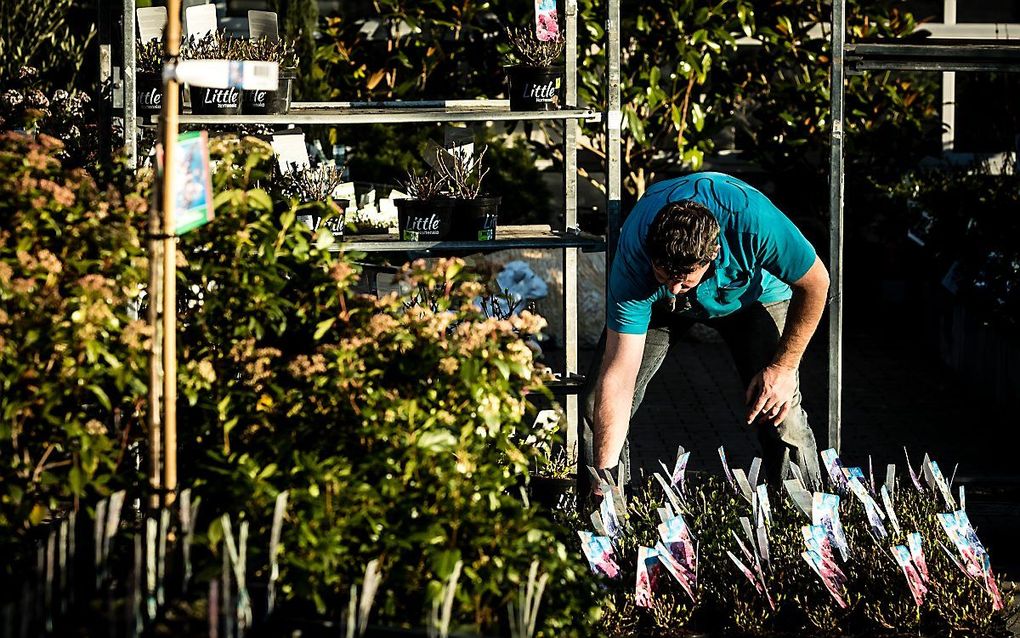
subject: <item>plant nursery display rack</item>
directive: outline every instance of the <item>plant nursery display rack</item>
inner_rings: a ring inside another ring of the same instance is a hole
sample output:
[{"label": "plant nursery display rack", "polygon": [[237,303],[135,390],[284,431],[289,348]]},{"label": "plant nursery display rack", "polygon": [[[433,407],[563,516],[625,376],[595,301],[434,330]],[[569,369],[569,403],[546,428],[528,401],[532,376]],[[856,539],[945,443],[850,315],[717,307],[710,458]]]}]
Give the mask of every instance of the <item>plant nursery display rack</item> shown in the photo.
[{"label": "plant nursery display rack", "polygon": [[[563,178],[563,224],[534,226],[500,226],[493,241],[401,241],[391,235],[363,235],[339,241],[336,250],[382,253],[412,252],[439,257],[447,253],[484,252],[526,248],[561,251],[563,259],[563,321],[564,351],[561,361],[555,363],[560,379],[550,385],[555,393],[564,396],[567,421],[567,456],[572,465],[576,463],[578,447],[579,395],[584,379],[579,375],[578,342],[578,252],[607,252],[607,275],[622,221],[620,207],[621,191],[620,0],[608,0],[606,8],[606,111],[578,106],[578,10],[576,0],[563,2],[565,50],[564,107],[552,111],[511,111],[508,100],[453,100],[418,102],[348,103],[295,102],[286,115],[180,115],[180,125],[201,126],[263,125],[285,127],[296,125],[337,125],[480,122],[551,121],[562,124]],[[601,122],[606,136],[605,183],[607,226],[604,236],[585,233],[578,229],[577,194],[579,122]],[[135,0],[123,0],[120,11],[121,76],[113,115],[122,115],[128,158],[132,166],[137,165],[138,139],[141,128],[136,107]],[[101,63],[112,69],[113,50],[108,46],[101,54]]]},{"label": "plant nursery display rack", "polygon": [[872,71],[955,72],[1020,72],[1020,45],[1014,40],[957,40],[931,38],[922,40],[892,40],[863,43],[846,43],[846,0],[833,0],[833,10],[831,35],[832,57],[830,192],[830,254],[829,351],[828,364],[829,410],[828,445],[839,451],[841,434],[843,246],[845,163],[845,105],[844,98],[846,73],[861,74]]}]

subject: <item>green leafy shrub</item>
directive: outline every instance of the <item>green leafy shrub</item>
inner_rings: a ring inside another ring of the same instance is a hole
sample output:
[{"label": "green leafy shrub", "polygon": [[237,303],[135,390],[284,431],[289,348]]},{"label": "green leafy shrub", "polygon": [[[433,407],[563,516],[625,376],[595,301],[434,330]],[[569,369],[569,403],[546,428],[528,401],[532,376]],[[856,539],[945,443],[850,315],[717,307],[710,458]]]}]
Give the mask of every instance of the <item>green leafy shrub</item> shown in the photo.
[{"label": "green leafy shrub", "polygon": [[[547,436],[544,430],[532,430],[529,394],[543,392],[542,379],[524,339],[543,325],[531,314],[509,320],[488,319],[473,301],[484,289],[454,260],[408,266],[403,275],[407,293],[378,299],[353,293],[358,274],[347,256],[330,252],[331,234],[314,234],[295,220],[295,204],[280,215],[268,193],[256,186],[270,174],[273,159],[268,145],[255,139],[223,138],[212,142],[213,156],[222,160],[214,177],[217,190],[217,220],[181,238],[182,329],[181,386],[189,405],[180,405],[182,480],[193,484],[209,512],[231,511],[253,523],[252,565],[265,564],[266,515],[280,490],[291,492],[281,556],[281,591],[296,604],[307,603],[319,613],[338,615],[345,609],[348,589],[360,581],[366,562],[379,557],[383,580],[377,603],[379,621],[418,626],[458,559],[464,563],[455,609],[455,625],[494,634],[505,621],[505,609],[536,555],[553,580],[547,590],[542,635],[580,635],[591,609],[585,606],[587,581],[579,562],[557,538],[556,527],[536,509],[524,507],[518,492],[538,451],[522,442],[530,435]],[[222,532],[215,521],[208,527],[207,538],[215,548]],[[251,579],[267,578],[262,568]]]},{"label": "green leafy shrub", "polygon": [[[140,409],[145,402],[147,329],[135,314],[147,268],[137,229],[143,226],[147,203],[128,180],[101,186],[81,168],[65,168],[60,161],[63,145],[52,137],[3,132],[0,141],[0,415],[0,543],[19,543],[26,532],[49,516],[77,505],[80,498],[104,494],[133,477],[125,456],[127,446],[144,435]],[[17,570],[17,563],[5,560],[3,570]]]}]

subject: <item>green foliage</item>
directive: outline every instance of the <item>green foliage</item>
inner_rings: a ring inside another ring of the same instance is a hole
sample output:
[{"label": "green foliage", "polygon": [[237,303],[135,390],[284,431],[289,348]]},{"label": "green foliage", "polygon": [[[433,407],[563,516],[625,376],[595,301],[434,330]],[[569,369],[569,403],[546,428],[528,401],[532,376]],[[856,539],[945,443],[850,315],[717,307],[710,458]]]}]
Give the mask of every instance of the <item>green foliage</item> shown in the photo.
[{"label": "green foliage", "polygon": [[0,22],[0,86],[7,86],[18,78],[22,67],[28,66],[38,68],[47,87],[68,89],[73,86],[82,67],[88,60],[86,52],[96,32],[90,11],[95,7],[80,7],[83,3],[72,0],[4,0]]},{"label": "green foliage", "polygon": [[[951,546],[935,515],[941,511],[938,495],[901,486],[896,491],[896,510],[902,531],[896,534],[887,522],[888,537],[880,542],[872,538],[863,506],[850,494],[841,499],[840,514],[850,550],[850,561],[841,564],[848,578],[847,595],[848,609],[840,609],[800,554],[804,547],[800,528],[811,523],[782,492],[769,491],[773,523],[768,528],[770,560],[765,572],[767,586],[777,606],[775,612],[728,558],[726,550],[742,555],[730,531],[736,532],[750,548],[739,522],[741,515],[752,519],[751,506],[722,481],[710,475],[695,475],[687,480],[687,506],[682,513],[697,542],[699,559],[697,600],[695,605],[666,571],[662,569],[650,610],[634,606],[635,565],[638,545],[653,546],[658,539],[657,528],[660,520],[656,510],[665,501],[657,482],[650,481],[629,499],[625,529],[615,545],[622,576],[614,581],[599,579],[607,586],[601,627],[606,636],[676,636],[691,631],[721,632],[725,635],[773,635],[791,633],[799,635],[872,635],[885,632],[919,632],[924,635],[1001,635],[1015,612],[992,612],[992,600],[983,587],[966,578],[939,548],[939,543]],[[903,573],[888,551],[895,544],[906,544],[906,533],[920,531],[931,580],[930,591],[921,607],[914,604]],[[571,512],[567,522],[578,529],[590,529],[590,525]]]},{"label": "green foliage", "polygon": [[[295,220],[295,205],[281,215],[258,185],[271,173],[272,151],[260,140],[227,138],[212,143],[213,156],[222,160],[214,177],[217,193],[217,221],[181,238],[181,289],[190,291],[182,303],[181,389],[189,404],[180,406],[182,477],[193,485],[210,512],[230,511],[253,522],[253,538],[268,537],[266,514],[280,490],[291,490],[281,558],[281,586],[286,598],[313,603],[320,613],[339,614],[345,607],[348,589],[360,580],[366,562],[379,557],[384,577],[377,604],[381,621],[417,626],[457,559],[465,563],[455,609],[456,624],[490,633],[498,631],[507,606],[536,554],[544,557],[543,569],[551,574],[541,635],[580,635],[587,615],[582,567],[538,510],[525,508],[516,492],[539,454],[525,439],[549,437],[547,431],[533,428],[529,394],[543,391],[542,378],[523,339],[544,325],[531,314],[509,320],[487,319],[473,301],[483,290],[456,260],[406,266],[402,276],[407,292],[430,291],[431,304],[417,305],[413,296],[365,297],[352,292],[358,276],[348,257],[329,252],[330,234],[314,235]],[[219,536],[214,522],[207,535],[214,545]],[[256,549],[252,563],[266,562]]]},{"label": "green foliage", "polygon": [[[145,397],[147,328],[135,315],[147,268],[137,229],[144,225],[146,202],[126,179],[102,187],[81,168],[65,168],[61,163],[62,143],[48,136],[7,133],[0,135],[0,404],[0,542],[17,543],[34,526],[54,513],[76,506],[79,498],[104,494],[131,477],[131,470],[122,463],[127,446],[142,435],[140,412]],[[19,565],[5,560],[3,568],[9,575]]]}]

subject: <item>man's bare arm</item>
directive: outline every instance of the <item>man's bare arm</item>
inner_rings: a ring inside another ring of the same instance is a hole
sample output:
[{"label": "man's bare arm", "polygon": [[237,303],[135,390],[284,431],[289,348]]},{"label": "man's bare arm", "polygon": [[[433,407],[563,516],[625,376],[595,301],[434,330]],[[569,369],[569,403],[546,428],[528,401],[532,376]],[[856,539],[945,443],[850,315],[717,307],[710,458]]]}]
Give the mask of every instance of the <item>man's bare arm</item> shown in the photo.
[{"label": "man's bare arm", "polygon": [[612,467],[618,463],[629,428],[636,379],[643,355],[645,335],[623,334],[607,329],[606,347],[596,388],[595,412],[593,425],[594,443],[594,459],[597,469]]},{"label": "man's bare arm", "polygon": [[746,422],[751,423],[760,415],[774,423],[781,423],[789,410],[789,403],[796,386],[796,372],[809,341],[815,332],[826,305],[829,282],[828,274],[820,259],[816,257],[815,262],[804,276],[790,284],[793,292],[785,326],[773,362],[757,375],[747,390],[748,413]]}]

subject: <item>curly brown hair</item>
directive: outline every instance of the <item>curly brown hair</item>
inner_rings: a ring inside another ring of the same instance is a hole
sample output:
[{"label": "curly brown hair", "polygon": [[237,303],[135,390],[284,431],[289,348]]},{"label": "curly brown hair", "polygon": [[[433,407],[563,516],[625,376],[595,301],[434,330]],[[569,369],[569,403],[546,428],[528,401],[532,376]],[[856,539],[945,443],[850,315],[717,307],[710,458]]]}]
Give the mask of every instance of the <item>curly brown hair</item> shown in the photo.
[{"label": "curly brown hair", "polygon": [[683,200],[668,203],[660,209],[649,229],[646,241],[646,250],[653,265],[672,277],[683,278],[712,261],[716,254],[720,229],[717,219],[705,206],[692,200]]}]

